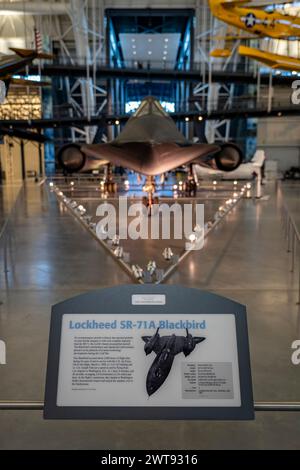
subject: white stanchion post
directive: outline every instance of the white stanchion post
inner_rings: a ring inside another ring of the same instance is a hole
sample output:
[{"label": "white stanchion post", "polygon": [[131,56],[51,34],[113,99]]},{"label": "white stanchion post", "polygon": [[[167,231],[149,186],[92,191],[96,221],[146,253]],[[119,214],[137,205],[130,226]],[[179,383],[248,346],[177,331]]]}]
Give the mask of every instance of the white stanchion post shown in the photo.
[{"label": "white stanchion post", "polygon": [[257,173],[256,184],[256,198],[261,198],[262,196],[262,179],[261,168],[259,168]]}]

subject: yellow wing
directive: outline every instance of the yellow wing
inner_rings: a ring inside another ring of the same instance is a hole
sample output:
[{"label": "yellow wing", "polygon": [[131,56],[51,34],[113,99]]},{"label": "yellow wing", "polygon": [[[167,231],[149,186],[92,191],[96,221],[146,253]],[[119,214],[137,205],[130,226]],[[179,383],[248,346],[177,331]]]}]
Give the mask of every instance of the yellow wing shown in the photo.
[{"label": "yellow wing", "polygon": [[293,58],[288,56],[271,53],[272,52],[263,51],[253,48],[245,46],[239,46],[238,53],[243,56],[245,56],[258,61],[264,64],[273,69],[279,69],[291,71],[300,71],[300,59]]}]

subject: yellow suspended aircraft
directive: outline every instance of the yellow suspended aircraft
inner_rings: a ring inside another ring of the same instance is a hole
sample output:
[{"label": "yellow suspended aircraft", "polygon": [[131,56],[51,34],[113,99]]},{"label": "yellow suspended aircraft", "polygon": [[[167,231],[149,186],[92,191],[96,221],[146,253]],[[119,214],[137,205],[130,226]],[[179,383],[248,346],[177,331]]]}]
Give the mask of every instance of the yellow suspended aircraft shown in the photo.
[{"label": "yellow suspended aircraft", "polygon": [[264,37],[268,36],[269,37],[279,39],[285,39],[291,37],[300,37],[300,18],[292,15],[280,13],[279,11],[267,12],[259,8],[251,8],[243,5],[249,3],[249,0],[209,0],[209,4],[212,14],[220,20],[235,27],[246,31],[249,33]]},{"label": "yellow suspended aircraft", "polygon": [[240,55],[245,56],[260,62],[271,68],[276,70],[276,69],[300,72],[300,59],[295,58],[283,55],[281,55],[245,46],[239,46],[238,52]]}]

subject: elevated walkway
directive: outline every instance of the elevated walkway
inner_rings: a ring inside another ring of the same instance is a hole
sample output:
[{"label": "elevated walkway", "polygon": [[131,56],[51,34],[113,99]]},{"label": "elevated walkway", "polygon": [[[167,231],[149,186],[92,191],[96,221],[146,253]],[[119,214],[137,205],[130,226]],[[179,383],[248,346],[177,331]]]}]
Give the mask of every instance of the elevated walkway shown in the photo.
[{"label": "elevated walkway", "polygon": [[[97,76],[102,79],[117,78],[123,80],[133,79],[150,80],[164,80],[168,81],[173,80],[183,80],[193,82],[202,82],[207,83],[209,80],[209,69],[202,63],[194,63],[190,70],[177,70],[168,66],[160,67],[156,64],[152,64],[148,67],[139,68],[129,64],[129,67],[114,68],[101,63],[89,66],[89,71],[84,62],[80,63],[66,63],[62,60],[52,64],[45,64],[42,69],[42,75],[52,77],[60,77],[69,76],[67,77],[81,78],[92,77],[95,71]],[[232,83],[257,84],[257,75],[252,71],[248,70],[244,68],[233,71],[230,67],[225,70],[212,70],[211,81],[218,83]],[[290,84],[295,80],[294,76],[273,75],[273,86]],[[260,78],[260,84],[269,85],[269,73],[263,73]],[[29,69],[29,74],[38,74],[38,66],[31,66]]]}]

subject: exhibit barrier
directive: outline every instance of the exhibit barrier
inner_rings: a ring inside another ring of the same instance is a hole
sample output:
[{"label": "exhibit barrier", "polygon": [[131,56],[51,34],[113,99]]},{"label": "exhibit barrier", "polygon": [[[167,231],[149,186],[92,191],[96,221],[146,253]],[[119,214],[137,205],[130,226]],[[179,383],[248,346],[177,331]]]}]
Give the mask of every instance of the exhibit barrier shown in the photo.
[{"label": "exhibit barrier", "polygon": [[24,187],[22,184],[16,197],[12,207],[9,213],[6,217],[4,222],[0,230],[0,254],[2,251],[3,261],[3,271],[5,275],[4,277],[7,281],[7,275],[9,272],[9,267],[12,262],[12,251],[13,253],[12,246],[13,234],[14,232],[12,226],[11,220],[15,210],[17,204],[18,199],[23,195]]},{"label": "exhibit barrier", "polygon": [[[300,402],[254,402],[254,408],[256,412],[265,412],[269,411],[276,412],[300,412]],[[44,401],[0,401],[0,411],[12,411],[16,410],[21,411],[43,411],[44,407]]]},{"label": "exhibit barrier", "polygon": [[298,302],[296,303],[300,304],[300,235],[295,221],[288,208],[283,201],[282,208],[282,215],[284,226],[285,235],[287,242],[287,252],[291,254],[291,272],[295,272],[296,257],[298,251]]}]

